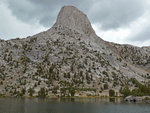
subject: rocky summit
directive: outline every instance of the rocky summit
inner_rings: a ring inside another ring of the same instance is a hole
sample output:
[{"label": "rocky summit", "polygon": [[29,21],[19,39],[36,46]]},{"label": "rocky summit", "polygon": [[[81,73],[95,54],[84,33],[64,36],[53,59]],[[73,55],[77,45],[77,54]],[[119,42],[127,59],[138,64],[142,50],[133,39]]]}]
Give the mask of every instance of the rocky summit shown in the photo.
[{"label": "rocky summit", "polygon": [[80,11],[76,8],[72,6],[66,6],[62,7],[62,8],[59,14],[56,22],[54,26],[57,26],[55,27],[60,26],[67,27],[80,33],[81,34],[94,35],[95,33],[95,32],[92,27],[89,20],[88,20],[87,16]]},{"label": "rocky summit", "polygon": [[32,36],[22,39],[16,38],[18,39],[4,40],[0,40],[0,96],[38,96],[42,97],[65,96],[108,96],[112,95],[117,96],[126,95],[126,93],[133,91],[137,92],[137,88],[145,87],[149,87],[150,75],[150,47],[137,47],[130,45],[123,45],[107,42],[98,37],[92,27],[87,16],[75,7],[71,6],[63,6],[58,16],[56,22],[53,27],[48,30]]}]

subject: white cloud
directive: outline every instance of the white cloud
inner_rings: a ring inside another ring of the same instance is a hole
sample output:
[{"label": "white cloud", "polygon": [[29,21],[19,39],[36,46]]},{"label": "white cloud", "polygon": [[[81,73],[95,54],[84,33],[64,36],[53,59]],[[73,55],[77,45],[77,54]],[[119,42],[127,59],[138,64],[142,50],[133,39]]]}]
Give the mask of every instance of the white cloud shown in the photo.
[{"label": "white cloud", "polygon": [[127,43],[126,39],[129,35],[130,34],[130,30],[126,28],[127,29],[123,28],[125,29],[122,28],[113,30],[109,30],[105,31],[103,30],[99,27],[97,26],[99,25],[94,24],[92,25],[98,36],[107,41],[119,43]]},{"label": "white cloud", "polygon": [[149,9],[144,15],[139,18],[135,21],[131,23],[128,27],[124,28],[121,28],[109,30],[105,30],[101,29],[101,24],[94,24],[92,25],[96,32],[98,36],[99,36],[103,39],[107,41],[123,44],[130,44],[138,46],[150,46],[150,31],[149,33],[150,25],[150,21],[149,23],[150,18],[150,14]]},{"label": "white cloud", "polygon": [[19,20],[14,16],[13,16],[11,12],[5,4],[1,3],[0,4],[0,13],[1,11],[0,20],[0,38],[6,39],[10,39],[18,37],[24,37],[38,33],[46,29],[47,28],[45,28],[37,23],[31,24],[33,25],[25,23]]}]

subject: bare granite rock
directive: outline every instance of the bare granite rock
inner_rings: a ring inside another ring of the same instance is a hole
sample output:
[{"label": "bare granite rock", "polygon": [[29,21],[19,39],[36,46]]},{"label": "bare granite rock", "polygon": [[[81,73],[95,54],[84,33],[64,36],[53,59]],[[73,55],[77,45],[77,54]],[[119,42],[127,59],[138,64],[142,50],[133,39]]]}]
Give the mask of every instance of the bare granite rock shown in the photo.
[{"label": "bare granite rock", "polygon": [[71,6],[66,6],[62,7],[57,18],[57,20],[54,26],[62,26],[67,27],[73,30],[75,30],[80,33],[91,35],[95,35],[95,31],[94,31],[88,18],[87,15],[86,15],[76,8],[77,7]]},{"label": "bare granite rock", "polygon": [[[107,42],[98,37],[92,27],[86,15],[73,6],[64,6],[61,10],[53,27],[48,30],[32,36],[22,39],[18,39],[20,38],[5,41],[0,39],[0,94],[11,96],[18,95],[29,95],[33,90],[34,96],[38,95],[41,88],[45,88],[46,94],[51,95],[62,95],[66,96],[72,94],[72,89],[78,91],[78,96],[82,92],[89,92],[86,94],[99,95],[107,90],[112,89],[119,91],[120,87],[125,87],[128,83],[129,89],[134,89],[136,85],[129,80],[133,78],[143,84],[147,84],[150,80],[150,54],[149,47],[137,47],[130,45],[123,45]],[[89,93],[90,90],[93,93]],[[22,94],[23,91],[26,94]]]}]

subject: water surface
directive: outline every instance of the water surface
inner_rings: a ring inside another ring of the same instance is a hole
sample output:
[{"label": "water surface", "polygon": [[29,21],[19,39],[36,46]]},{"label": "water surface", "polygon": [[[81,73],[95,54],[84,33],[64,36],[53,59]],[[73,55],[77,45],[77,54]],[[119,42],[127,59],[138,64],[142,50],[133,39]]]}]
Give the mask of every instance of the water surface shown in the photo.
[{"label": "water surface", "polygon": [[150,113],[150,104],[140,103],[127,103],[123,102],[119,99],[99,98],[66,98],[60,99],[62,98],[56,99],[49,99],[31,98],[0,98],[0,113]]}]

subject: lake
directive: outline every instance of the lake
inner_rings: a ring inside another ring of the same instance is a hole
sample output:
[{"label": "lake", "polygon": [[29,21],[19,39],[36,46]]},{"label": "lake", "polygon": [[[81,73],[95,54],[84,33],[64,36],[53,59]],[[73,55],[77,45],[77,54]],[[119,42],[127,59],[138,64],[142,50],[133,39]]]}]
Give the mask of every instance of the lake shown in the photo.
[{"label": "lake", "polygon": [[122,101],[122,99],[117,98],[113,99],[105,98],[65,98],[49,99],[31,98],[0,98],[0,113],[150,113],[150,104],[140,103],[127,103]]}]

